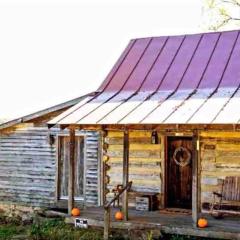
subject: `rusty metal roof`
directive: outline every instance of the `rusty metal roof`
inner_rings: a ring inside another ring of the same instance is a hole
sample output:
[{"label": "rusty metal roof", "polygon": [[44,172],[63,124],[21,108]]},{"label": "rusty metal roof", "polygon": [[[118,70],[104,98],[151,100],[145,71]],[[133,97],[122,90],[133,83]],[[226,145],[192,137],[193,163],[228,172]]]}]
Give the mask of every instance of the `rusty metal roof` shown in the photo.
[{"label": "rusty metal roof", "polygon": [[212,124],[216,123],[231,124],[236,124],[240,122],[240,30],[222,32],[177,36],[145,38],[132,40],[123,53],[100,87],[96,95],[85,99],[51,121],[50,124],[170,124]]}]

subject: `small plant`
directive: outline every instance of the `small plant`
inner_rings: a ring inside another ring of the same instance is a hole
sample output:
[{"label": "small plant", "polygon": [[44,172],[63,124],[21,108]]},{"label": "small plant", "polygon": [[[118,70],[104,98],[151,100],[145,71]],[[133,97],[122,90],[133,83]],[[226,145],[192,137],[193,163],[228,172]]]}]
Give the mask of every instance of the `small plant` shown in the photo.
[{"label": "small plant", "polygon": [[147,240],[153,240],[153,232],[151,231],[147,233]]}]

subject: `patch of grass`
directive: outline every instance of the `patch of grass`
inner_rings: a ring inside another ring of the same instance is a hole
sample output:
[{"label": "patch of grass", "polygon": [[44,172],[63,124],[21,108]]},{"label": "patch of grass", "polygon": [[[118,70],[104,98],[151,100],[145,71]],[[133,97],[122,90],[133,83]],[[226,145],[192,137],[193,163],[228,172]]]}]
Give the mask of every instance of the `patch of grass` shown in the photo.
[{"label": "patch of grass", "polygon": [[0,225],[0,239],[2,240],[6,240],[10,239],[14,236],[20,234],[22,234],[26,232],[26,228],[22,226],[18,226],[11,224],[2,224],[4,225]]},{"label": "patch of grass", "polygon": [[[9,219],[5,218],[0,215],[0,240],[8,240],[15,239],[19,239],[18,236],[24,236],[20,239],[28,240],[103,240],[103,230],[97,229],[80,229],[76,228],[72,225],[65,224],[62,219],[49,219],[35,218],[34,224],[23,226],[17,219],[13,219],[13,221],[9,221]],[[205,238],[176,235],[166,234],[158,237],[154,237],[152,231],[145,232],[145,236],[140,238],[138,235],[130,235],[130,236],[123,231],[113,231],[110,240],[130,240],[141,239],[152,240],[156,239],[161,240],[203,240]]]},{"label": "patch of grass", "polygon": [[70,225],[66,225],[62,220],[57,220],[51,219],[53,220],[47,220],[40,223],[36,223],[31,226],[29,234],[32,240],[42,240],[46,239],[51,240],[60,240],[58,239],[65,240],[98,240],[102,239],[102,231],[87,229],[77,229],[74,227]]}]

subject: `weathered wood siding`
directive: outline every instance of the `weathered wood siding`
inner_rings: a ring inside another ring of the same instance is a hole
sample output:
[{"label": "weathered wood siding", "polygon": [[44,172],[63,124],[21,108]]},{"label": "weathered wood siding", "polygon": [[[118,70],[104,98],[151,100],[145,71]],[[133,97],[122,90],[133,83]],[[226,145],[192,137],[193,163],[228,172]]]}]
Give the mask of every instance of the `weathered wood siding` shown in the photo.
[{"label": "weathered wood siding", "polygon": [[85,199],[86,205],[90,206],[91,205],[95,206],[98,205],[99,201],[99,190],[100,182],[99,175],[101,150],[99,148],[99,133],[97,132],[88,131],[87,133],[86,131],[86,147],[85,151],[86,155],[85,168]]},{"label": "weathered wood siding", "polygon": [[[161,194],[162,184],[162,169],[161,169],[163,153],[162,144],[151,144],[151,131],[129,131],[129,139],[130,144],[129,148],[129,181],[133,181],[132,189],[132,193],[130,195],[130,202],[132,206],[135,201],[135,197],[136,193],[151,192]],[[123,160],[123,132],[109,131],[107,136],[108,146],[107,154],[109,155],[109,159],[108,164],[111,166],[107,174],[110,178],[110,181],[107,187],[111,191],[118,184],[122,184]],[[161,137],[159,136],[159,141],[161,141]]]},{"label": "weathered wood siding", "polygon": [[[50,145],[48,142],[48,130],[46,126],[35,126],[32,124],[23,124],[7,132],[0,132],[0,201],[13,202],[27,204],[34,206],[55,206],[56,179],[56,144]],[[94,132],[80,132],[86,135],[85,178],[85,189],[86,197],[85,199],[87,204],[98,204],[98,167],[99,163],[98,158],[98,134]],[[61,133],[59,129],[50,130],[55,134]]]},{"label": "weathered wood siding", "polygon": [[[204,206],[208,206],[212,201],[213,196],[212,191],[221,192],[221,180],[228,176],[240,176],[240,132],[201,132],[200,137],[200,147],[201,155],[200,153],[201,167],[201,201]],[[230,205],[236,206],[240,206],[240,202],[229,202]]]}]

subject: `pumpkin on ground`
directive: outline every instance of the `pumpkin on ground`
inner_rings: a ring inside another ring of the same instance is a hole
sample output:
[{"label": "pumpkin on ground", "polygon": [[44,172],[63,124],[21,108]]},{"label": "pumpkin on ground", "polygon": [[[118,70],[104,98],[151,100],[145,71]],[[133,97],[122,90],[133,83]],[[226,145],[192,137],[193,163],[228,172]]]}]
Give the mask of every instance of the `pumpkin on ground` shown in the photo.
[{"label": "pumpkin on ground", "polygon": [[72,216],[80,216],[80,210],[77,208],[73,208],[71,212]]},{"label": "pumpkin on ground", "polygon": [[123,220],[123,213],[121,211],[117,211],[115,214],[115,219],[118,220]]},{"label": "pumpkin on ground", "polygon": [[199,218],[198,223],[198,227],[203,228],[204,228],[208,226],[208,222],[207,219],[203,218]]}]

